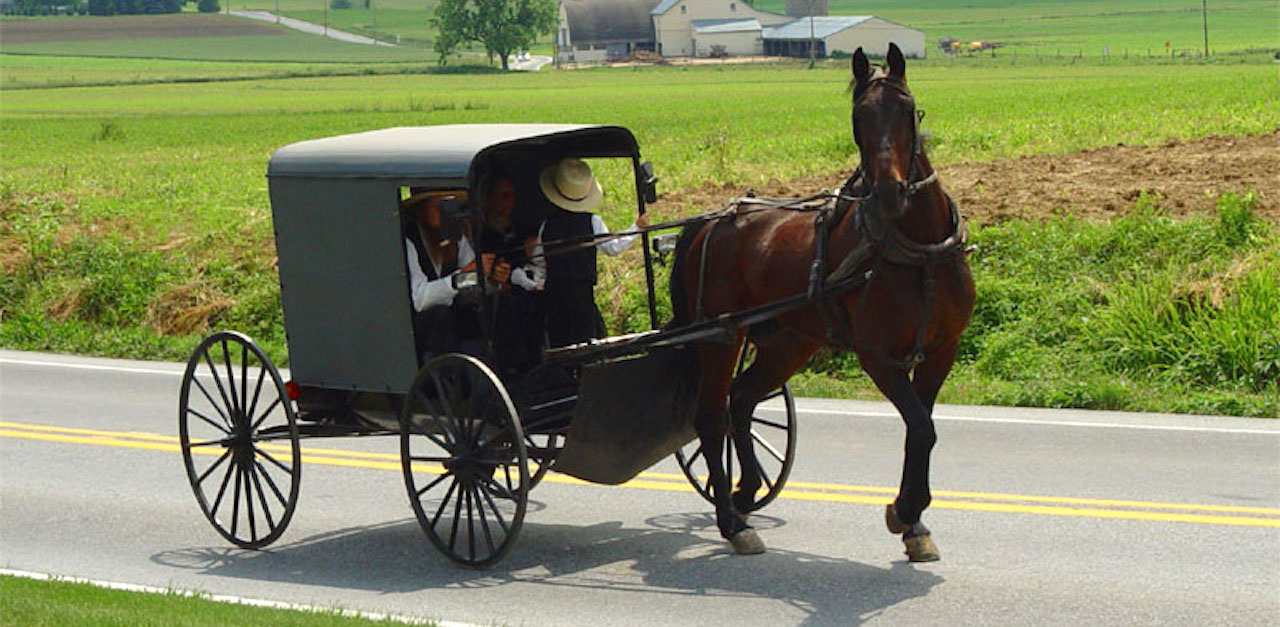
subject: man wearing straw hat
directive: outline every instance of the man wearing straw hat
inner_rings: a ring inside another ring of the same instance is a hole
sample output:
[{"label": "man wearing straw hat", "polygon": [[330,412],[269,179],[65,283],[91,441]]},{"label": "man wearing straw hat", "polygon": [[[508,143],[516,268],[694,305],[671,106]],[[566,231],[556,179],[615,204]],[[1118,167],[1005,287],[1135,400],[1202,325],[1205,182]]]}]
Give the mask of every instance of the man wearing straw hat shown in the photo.
[{"label": "man wearing straw hat", "polygon": [[[550,209],[539,233],[540,248],[544,243],[551,251],[546,257],[546,274],[544,308],[548,341],[552,347],[582,342],[605,335],[603,320],[594,298],[594,288],[597,282],[597,248],[614,257],[634,244],[639,235],[633,234],[603,240],[598,243],[576,246],[571,244],[559,249],[554,244],[558,242],[589,242],[593,236],[607,235],[609,230],[600,217],[590,212],[601,204],[603,197],[602,189],[586,162],[576,158],[565,158],[542,170],[539,181],[542,192],[554,207]],[[648,219],[642,213],[627,230],[648,226]]]}]

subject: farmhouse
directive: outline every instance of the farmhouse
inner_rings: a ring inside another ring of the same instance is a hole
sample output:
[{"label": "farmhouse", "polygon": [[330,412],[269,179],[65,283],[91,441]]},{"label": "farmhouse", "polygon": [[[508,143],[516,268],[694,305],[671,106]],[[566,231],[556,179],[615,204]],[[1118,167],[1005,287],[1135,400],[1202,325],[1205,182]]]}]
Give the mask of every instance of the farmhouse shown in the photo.
[{"label": "farmhouse", "polygon": [[811,44],[815,56],[823,57],[838,52],[851,52],[860,46],[879,55],[890,42],[896,43],[908,57],[924,58],[925,49],[923,32],[873,16],[827,16],[826,0],[788,0],[786,14],[760,10],[741,0],[560,0],[560,26],[555,37],[558,61],[587,62],[626,58],[639,51],[651,51],[665,57],[739,56],[744,55],[809,56]]}]

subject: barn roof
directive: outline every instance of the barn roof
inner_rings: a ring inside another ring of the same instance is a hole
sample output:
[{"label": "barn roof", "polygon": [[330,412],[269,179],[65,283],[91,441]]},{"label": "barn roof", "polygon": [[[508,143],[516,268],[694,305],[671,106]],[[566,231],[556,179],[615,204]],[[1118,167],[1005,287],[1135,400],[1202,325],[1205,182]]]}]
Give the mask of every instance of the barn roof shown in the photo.
[{"label": "barn roof", "polygon": [[576,45],[584,43],[599,43],[631,41],[652,41],[654,37],[651,13],[661,0],[562,0],[568,23],[572,42]]},{"label": "barn roof", "polygon": [[[863,14],[863,16],[821,16],[800,18],[780,26],[764,29],[763,39],[774,40],[808,40],[811,36],[820,39],[830,36],[842,31],[859,25],[875,17]],[[812,33],[810,24],[812,20]]]}]

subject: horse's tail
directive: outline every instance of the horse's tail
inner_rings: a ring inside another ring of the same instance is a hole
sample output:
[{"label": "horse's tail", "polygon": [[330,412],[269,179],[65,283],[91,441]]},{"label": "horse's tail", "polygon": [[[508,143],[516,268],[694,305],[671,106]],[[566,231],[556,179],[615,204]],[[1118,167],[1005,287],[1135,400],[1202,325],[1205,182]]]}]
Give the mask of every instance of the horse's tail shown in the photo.
[{"label": "horse's tail", "polygon": [[697,222],[683,227],[673,252],[674,259],[669,283],[669,287],[673,316],[666,328],[676,328],[690,324],[692,320],[692,312],[690,312],[685,283],[686,258],[696,236],[706,224],[701,222]]}]

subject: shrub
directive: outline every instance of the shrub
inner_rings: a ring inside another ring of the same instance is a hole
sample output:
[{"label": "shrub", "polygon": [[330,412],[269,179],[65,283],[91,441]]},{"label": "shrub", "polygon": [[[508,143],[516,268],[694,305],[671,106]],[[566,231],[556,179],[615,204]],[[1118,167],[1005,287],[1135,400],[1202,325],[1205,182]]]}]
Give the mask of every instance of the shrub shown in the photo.
[{"label": "shrub", "polygon": [[330,8],[337,10],[351,9],[352,5],[351,0],[331,0]]},{"label": "shrub", "polygon": [[215,13],[221,10],[218,0],[198,0],[197,4],[197,8],[200,13]]}]

